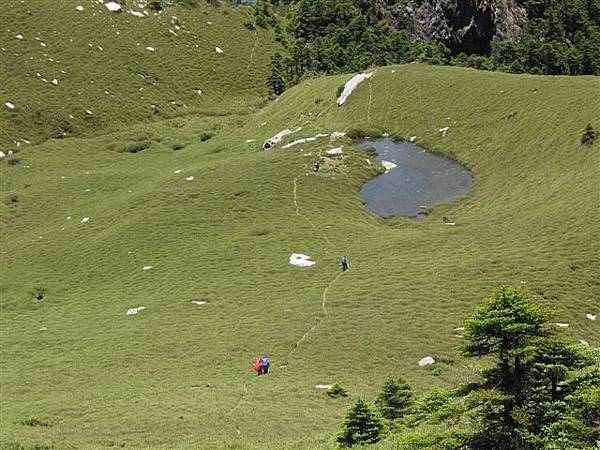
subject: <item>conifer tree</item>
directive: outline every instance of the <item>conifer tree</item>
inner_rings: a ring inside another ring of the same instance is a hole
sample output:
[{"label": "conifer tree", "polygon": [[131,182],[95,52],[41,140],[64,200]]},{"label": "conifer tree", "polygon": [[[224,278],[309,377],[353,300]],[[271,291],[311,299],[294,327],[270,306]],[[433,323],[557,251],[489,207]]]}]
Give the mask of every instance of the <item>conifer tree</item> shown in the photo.
[{"label": "conifer tree", "polygon": [[345,420],[342,432],[337,436],[337,442],[345,447],[349,447],[359,444],[370,444],[378,442],[383,436],[385,431],[383,423],[380,417],[370,409],[368,405],[363,400],[359,399],[351,408],[348,413]]},{"label": "conifer tree", "polygon": [[275,95],[279,95],[285,91],[287,87],[284,77],[284,70],[282,61],[282,57],[280,53],[277,52],[272,55],[271,60],[271,72],[268,79],[268,85],[271,90]]},{"label": "conifer tree", "polygon": [[412,404],[412,392],[409,384],[403,378],[399,378],[396,380],[389,380],[384,383],[382,391],[378,396],[376,400],[376,404],[383,417],[392,420],[399,418],[405,413],[407,408]]}]

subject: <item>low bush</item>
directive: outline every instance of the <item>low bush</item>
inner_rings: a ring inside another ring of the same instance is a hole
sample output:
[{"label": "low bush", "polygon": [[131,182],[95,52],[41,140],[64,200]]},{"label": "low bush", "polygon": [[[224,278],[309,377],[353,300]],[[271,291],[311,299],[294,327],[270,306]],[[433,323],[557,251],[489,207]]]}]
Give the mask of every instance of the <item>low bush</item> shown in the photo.
[{"label": "low bush", "polygon": [[327,395],[332,398],[334,398],[347,397],[348,395],[347,390],[343,388],[343,387],[336,383],[328,390],[327,391]]},{"label": "low bush", "polygon": [[199,137],[202,142],[209,140],[213,137],[215,136],[215,134],[211,132],[202,132]]},{"label": "low bush", "polygon": [[597,137],[598,134],[589,123],[588,123],[581,138],[581,144],[584,145],[592,145],[595,141]]}]

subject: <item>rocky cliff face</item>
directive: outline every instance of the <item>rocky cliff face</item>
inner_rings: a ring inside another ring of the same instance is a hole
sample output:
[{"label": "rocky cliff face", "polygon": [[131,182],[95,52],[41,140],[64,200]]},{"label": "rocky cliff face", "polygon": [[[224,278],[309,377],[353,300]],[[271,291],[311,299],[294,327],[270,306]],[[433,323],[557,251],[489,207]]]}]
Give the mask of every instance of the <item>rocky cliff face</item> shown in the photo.
[{"label": "rocky cliff face", "polygon": [[491,45],[494,40],[505,39],[518,40],[522,24],[526,18],[526,12],[512,0],[408,0],[407,11],[410,23],[411,34],[414,39],[427,42],[442,42],[455,54],[462,52],[469,54],[488,54],[491,50]]}]

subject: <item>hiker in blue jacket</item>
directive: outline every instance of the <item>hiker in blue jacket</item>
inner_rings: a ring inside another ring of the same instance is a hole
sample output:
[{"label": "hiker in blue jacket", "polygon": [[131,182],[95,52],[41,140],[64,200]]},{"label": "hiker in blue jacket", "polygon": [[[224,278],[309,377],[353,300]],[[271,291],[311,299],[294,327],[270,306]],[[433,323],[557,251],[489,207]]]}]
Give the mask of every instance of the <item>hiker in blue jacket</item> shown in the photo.
[{"label": "hiker in blue jacket", "polygon": [[342,267],[343,271],[345,271],[349,269],[349,260],[347,256],[342,256],[341,260],[340,260]]},{"label": "hiker in blue jacket", "polygon": [[269,370],[270,365],[270,361],[267,355],[263,355],[261,358],[261,362],[262,374],[267,374]]}]

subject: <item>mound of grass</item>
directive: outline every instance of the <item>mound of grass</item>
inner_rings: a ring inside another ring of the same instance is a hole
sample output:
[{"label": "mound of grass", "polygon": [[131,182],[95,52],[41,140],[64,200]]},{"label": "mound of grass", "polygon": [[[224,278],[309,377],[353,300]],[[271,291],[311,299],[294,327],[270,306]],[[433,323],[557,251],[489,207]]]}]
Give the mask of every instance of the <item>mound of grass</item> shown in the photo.
[{"label": "mound of grass", "polygon": [[[598,107],[592,100],[600,85],[598,78],[552,78],[510,75],[418,64],[379,68],[368,86],[360,85],[341,108],[336,107],[333,93],[350,75],[312,79],[285,92],[278,101],[250,116],[175,117],[107,135],[49,141],[19,153],[23,163],[12,167],[1,164],[1,241],[0,364],[2,442],[51,442],[58,448],[108,448],[116,444],[134,448],[331,448],[349,403],[345,400],[332,401],[313,387],[328,380],[342,380],[352,396],[372,398],[392,371],[403,374],[416,392],[453,385],[473,375],[461,358],[440,363],[440,370],[419,368],[418,361],[426,355],[453,355],[460,342],[454,331],[483,295],[502,283],[525,285],[545,303],[555,306],[574,337],[599,346],[600,331],[585,315],[594,311],[599,293],[599,233],[597,218],[598,143],[581,152],[581,125],[593,122]],[[324,138],[282,151],[281,144],[318,133],[359,129],[373,123],[383,130],[416,137],[421,146],[441,154],[452,154],[475,175],[475,189],[453,204],[434,207],[424,222],[374,218],[362,204],[359,189],[378,169],[366,163],[364,151],[352,148],[352,140]],[[308,171],[306,154],[317,155],[342,144],[345,152],[333,165],[323,164],[318,174]],[[110,149],[111,143],[147,141],[158,141],[157,148],[132,157]],[[250,364],[260,353],[268,353],[273,366],[270,375],[257,377]],[[283,129],[303,128],[267,152],[259,144]],[[61,417],[52,427],[23,427],[18,421],[30,417]],[[306,269],[288,264],[291,253],[307,253],[316,264]],[[342,254],[350,257],[351,269],[343,274],[336,262]],[[41,302],[32,297],[31,286],[42,287],[48,294]],[[208,129],[219,133],[201,144],[197,137]],[[165,143],[187,142],[186,150],[174,152]],[[5,204],[11,194],[19,193],[19,207]],[[445,214],[457,222],[455,228],[442,225]],[[205,305],[192,304],[191,299],[206,298]],[[136,315],[126,315],[128,309],[143,307]]]}]

